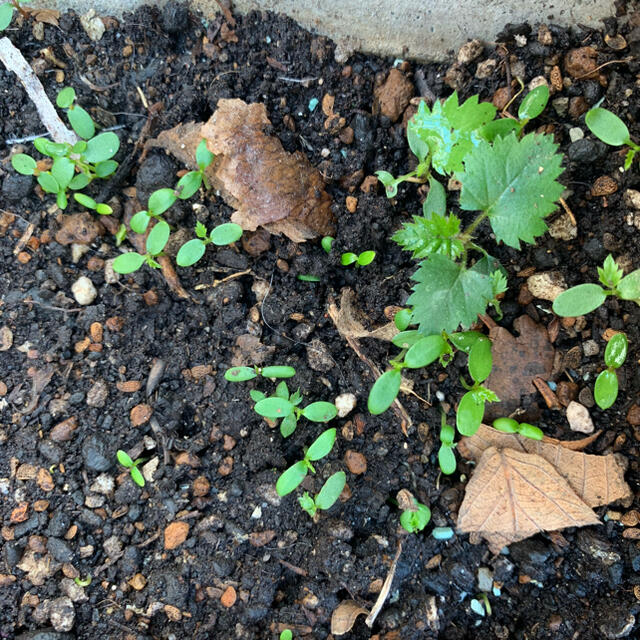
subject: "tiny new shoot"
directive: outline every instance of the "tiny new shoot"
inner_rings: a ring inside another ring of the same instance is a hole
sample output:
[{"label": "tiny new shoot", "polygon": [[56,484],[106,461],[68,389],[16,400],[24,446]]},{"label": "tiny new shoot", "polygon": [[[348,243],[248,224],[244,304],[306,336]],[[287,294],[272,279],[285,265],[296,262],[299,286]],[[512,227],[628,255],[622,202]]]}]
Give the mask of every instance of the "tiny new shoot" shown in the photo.
[{"label": "tiny new shoot", "polygon": [[304,480],[308,472],[315,473],[315,469],[312,463],[328,455],[331,451],[335,442],[336,436],[336,428],[331,428],[320,434],[308,448],[303,459],[297,462],[291,466],[280,475],[276,483],[276,490],[279,496],[283,497],[294,491]]},{"label": "tiny new shoot", "polygon": [[132,479],[138,486],[143,487],[145,486],[145,480],[141,472],[138,467],[138,465],[145,461],[141,458],[139,458],[134,461],[124,450],[118,450],[116,455],[119,463],[124,467],[130,470],[130,474]]},{"label": "tiny new shoot", "polygon": [[346,483],[346,476],[344,471],[338,471],[330,476],[326,481],[318,494],[314,498],[306,491],[298,500],[303,510],[307,512],[311,518],[315,518],[318,509],[323,510],[327,510],[332,507],[338,499],[343,490]]},{"label": "tiny new shoot", "polygon": [[301,417],[313,422],[326,423],[336,417],[337,411],[335,404],[323,401],[314,402],[301,409],[298,405],[302,402],[302,396],[299,390],[290,393],[286,383],[283,381],[278,384],[274,395],[268,397],[260,391],[252,390],[249,395],[256,403],[254,407],[255,412],[260,416],[274,420],[281,419],[280,428],[281,435],[285,438],[289,436],[294,432]]},{"label": "tiny new shoot", "polygon": [[423,530],[429,522],[431,517],[431,512],[428,506],[421,503],[413,496],[413,505],[407,509],[404,510],[400,517],[400,522],[403,528],[410,533],[415,533]]},{"label": "tiny new shoot", "polygon": [[198,167],[198,171],[191,171],[182,176],[177,182],[176,187],[177,197],[181,199],[187,199],[194,195],[204,182],[205,189],[210,189],[210,185],[206,176],[205,171],[211,164],[216,156],[208,150],[206,145],[206,141],[203,138],[198,145],[195,156]]},{"label": "tiny new shoot", "polygon": [[176,202],[177,198],[175,191],[170,188],[162,188],[155,191],[149,196],[147,209],[138,212],[132,216],[129,224],[132,231],[139,234],[144,234],[149,224],[152,219],[162,220],[161,216]]},{"label": "tiny new shoot", "polygon": [[291,630],[290,629],[286,629],[281,632],[279,636],[279,640],[293,640],[293,635]]},{"label": "tiny new shoot", "polygon": [[455,431],[453,427],[446,422],[446,415],[443,410],[441,418],[441,428],[439,436],[441,444],[438,453],[438,460],[441,471],[446,475],[450,475],[455,472],[457,465],[456,459],[454,451],[455,445],[454,441],[455,435]]},{"label": "tiny new shoot", "polygon": [[625,362],[628,351],[628,341],[625,333],[616,333],[609,341],[605,350],[605,354],[604,358],[607,368],[600,373],[597,378],[594,389],[594,398],[599,407],[604,410],[612,406],[617,398],[619,385],[616,370]]},{"label": "tiny new shoot", "polygon": [[234,382],[242,382],[254,379],[259,376],[267,378],[274,378],[281,379],[293,377],[297,373],[293,367],[282,365],[272,365],[274,366],[258,367],[237,366],[229,369],[225,372],[224,376],[227,381]]},{"label": "tiny new shoot", "polygon": [[203,256],[208,244],[213,244],[217,246],[222,246],[231,244],[239,239],[242,235],[242,227],[234,223],[227,223],[216,226],[209,233],[203,223],[197,221],[195,229],[196,238],[187,242],[180,248],[176,257],[176,261],[179,266],[187,267],[192,265],[199,261]]},{"label": "tiny new shoot", "polygon": [[167,222],[163,220],[158,220],[149,233],[146,240],[146,252],[144,255],[136,252],[131,252],[125,253],[117,257],[113,263],[113,268],[116,273],[125,274],[131,273],[139,269],[145,263],[154,268],[160,268],[161,265],[157,262],[156,258],[162,254],[170,235],[170,228]]},{"label": "tiny new shoot", "polygon": [[518,423],[515,419],[504,417],[493,420],[493,427],[500,432],[510,434],[515,434],[535,440],[541,441],[544,436],[543,432],[537,427],[528,423]]},{"label": "tiny new shoot", "polygon": [[341,264],[344,266],[348,266],[354,264],[358,267],[362,267],[370,264],[375,258],[376,252],[371,250],[370,250],[357,254],[348,252],[342,254],[341,259]]},{"label": "tiny new shoot", "polygon": [[334,238],[330,236],[324,236],[321,241],[321,245],[324,251],[328,254],[332,251],[331,250],[334,240]]},{"label": "tiny new shoot", "polygon": [[[21,12],[25,14],[24,10],[21,9],[21,3],[16,0],[12,0],[11,2],[0,4],[0,31],[5,30],[10,24],[13,17],[14,10]],[[24,0],[25,2],[28,0]]]},{"label": "tiny new shoot", "polygon": [[596,309],[603,304],[607,296],[615,296],[623,300],[631,300],[640,306],[640,269],[634,271],[623,277],[623,272],[609,253],[602,266],[597,268],[599,280],[603,286],[593,283],[587,283],[575,286],[561,293],[554,301],[552,307],[556,314],[563,317],[575,317],[587,314]]},{"label": "tiny new shoot", "polygon": [[585,116],[585,122],[592,133],[599,139],[605,143],[612,146],[619,146],[626,145],[629,149],[626,155],[624,165],[624,171],[628,170],[631,166],[637,152],[640,151],[640,146],[633,142],[630,138],[630,134],[628,129],[624,122],[617,116],[606,109],[600,107],[596,107],[589,110]]}]

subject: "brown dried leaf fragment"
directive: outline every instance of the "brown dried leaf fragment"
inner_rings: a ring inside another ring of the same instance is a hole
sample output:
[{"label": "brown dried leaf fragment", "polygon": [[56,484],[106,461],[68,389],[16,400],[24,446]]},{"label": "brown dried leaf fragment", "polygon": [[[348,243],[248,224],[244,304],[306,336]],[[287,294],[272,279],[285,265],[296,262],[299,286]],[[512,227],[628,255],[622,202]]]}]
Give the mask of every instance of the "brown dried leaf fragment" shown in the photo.
[{"label": "brown dried leaf fragment", "polygon": [[552,373],[555,350],[549,341],[546,329],[525,315],[514,320],[514,327],[520,335],[516,338],[507,330],[498,326],[491,329],[490,336],[492,343],[493,367],[490,375],[484,385],[495,392],[500,399],[500,403],[492,403],[487,405],[485,416],[488,421],[500,416],[509,415],[521,405],[521,397],[535,393],[536,389],[532,381],[537,377],[547,380]]},{"label": "brown dried leaf fragment", "polygon": [[237,209],[231,219],[246,230],[252,231],[261,225],[273,233],[283,233],[296,243],[319,236],[332,235],[335,231],[335,218],[331,210],[331,198],[327,192],[321,175],[301,152],[290,154],[284,150],[278,138],[266,134],[264,130],[271,126],[264,105],[260,103],[248,104],[238,99],[223,99],[218,102],[218,108],[200,132],[207,141],[209,150],[216,154],[211,177],[213,186],[219,189],[227,203]]},{"label": "brown dried leaf fragment", "polygon": [[92,243],[98,235],[104,234],[104,228],[102,224],[96,220],[87,212],[79,213],[62,216],[62,225],[55,236],[55,241],[62,245],[66,245],[74,243],[87,245]]},{"label": "brown dried leaf fragment", "polygon": [[624,470],[613,453],[603,456],[587,454],[568,448],[575,446],[575,442],[563,442],[546,437],[541,441],[536,441],[513,434],[502,433],[486,425],[482,425],[472,437],[462,438],[458,445],[458,450],[462,456],[478,461],[486,450],[493,447],[515,450],[525,453],[535,454],[547,460],[567,481],[575,493],[590,507],[596,507],[629,497],[632,491],[624,480]]},{"label": "brown dried leaf fragment", "polygon": [[341,603],[334,611],[331,618],[331,633],[335,635],[343,635],[351,630],[357,617],[362,614],[366,615],[370,612],[361,607],[353,600],[348,600]]},{"label": "brown dried leaf fragment", "polygon": [[497,552],[506,545],[526,538],[540,532],[557,530],[573,526],[585,526],[599,523],[597,516],[573,490],[567,481],[549,462],[539,455],[508,449],[489,447],[483,452],[477,467],[466,489],[465,497],[459,511],[458,530],[466,533],[477,532],[488,542],[492,551]]}]

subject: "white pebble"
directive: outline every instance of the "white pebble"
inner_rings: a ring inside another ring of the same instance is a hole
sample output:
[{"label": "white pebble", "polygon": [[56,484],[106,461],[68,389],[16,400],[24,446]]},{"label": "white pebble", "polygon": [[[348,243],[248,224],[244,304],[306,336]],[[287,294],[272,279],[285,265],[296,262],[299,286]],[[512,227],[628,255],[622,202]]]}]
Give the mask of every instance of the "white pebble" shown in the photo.
[{"label": "white pebble", "polygon": [[594,430],[594,425],[587,408],[578,402],[572,401],[567,408],[566,414],[569,425],[572,431],[588,434],[592,433]]},{"label": "white pebble", "polygon": [[347,416],[355,407],[357,403],[357,399],[355,395],[351,393],[343,393],[335,398],[335,404],[337,411],[338,417],[342,418]]},{"label": "white pebble", "polygon": [[72,243],[71,247],[72,261],[75,265],[79,262],[83,255],[84,255],[89,251],[89,247],[86,245],[76,243]]},{"label": "white pebble", "polygon": [[550,272],[546,272],[534,274],[527,279],[527,286],[530,292],[534,297],[545,300],[552,301],[568,288],[561,273],[553,271]]},{"label": "white pebble", "polygon": [[575,142],[579,140],[584,138],[584,133],[582,129],[578,127],[572,127],[569,131],[569,135],[571,142]]},{"label": "white pebble", "polygon": [[97,296],[97,291],[91,280],[85,276],[81,276],[72,285],[71,290],[76,301],[80,304],[85,306],[91,304]]}]

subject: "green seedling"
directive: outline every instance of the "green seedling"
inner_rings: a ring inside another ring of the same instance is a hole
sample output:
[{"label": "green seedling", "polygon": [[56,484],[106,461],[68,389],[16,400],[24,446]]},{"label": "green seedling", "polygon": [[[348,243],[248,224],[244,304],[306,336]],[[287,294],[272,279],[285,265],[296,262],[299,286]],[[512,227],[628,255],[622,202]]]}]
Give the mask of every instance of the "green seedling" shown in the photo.
[{"label": "green seedling", "polygon": [[376,252],[370,250],[357,254],[348,252],[342,254],[341,259],[341,264],[344,266],[348,266],[354,264],[358,267],[362,267],[367,265],[371,263],[375,258]]},{"label": "green seedling", "polygon": [[327,510],[333,506],[338,499],[343,490],[346,483],[346,474],[342,471],[338,471],[329,477],[315,498],[311,497],[309,493],[305,491],[304,493],[298,500],[303,510],[307,512],[311,518],[315,518],[318,509]]},{"label": "green seedling", "polygon": [[629,149],[625,158],[624,167],[625,171],[629,169],[640,147],[630,139],[630,134],[628,129],[624,122],[617,116],[604,108],[596,107],[589,110],[585,116],[585,122],[592,133],[599,139],[609,145],[614,146],[619,146],[626,145]]},{"label": "green seedling", "polygon": [[161,266],[156,259],[158,256],[163,255],[163,251],[168,241],[170,234],[170,228],[167,222],[163,220],[158,220],[149,233],[146,240],[146,254],[141,254],[134,252],[124,253],[116,258],[113,263],[113,268],[115,272],[123,274],[131,273],[137,270],[145,263],[152,268],[160,268]]},{"label": "green seedling", "polygon": [[298,390],[290,394],[286,384],[283,380],[276,388],[275,395],[267,397],[264,393],[253,389],[250,394],[255,403],[254,409],[260,416],[274,420],[281,419],[280,428],[281,435],[286,438],[294,432],[301,417],[313,422],[327,423],[337,416],[337,409],[333,403],[321,401],[312,403],[303,408],[298,407],[302,400],[302,396]]},{"label": "green seedling", "polygon": [[335,442],[336,436],[336,429],[332,428],[323,432],[310,446],[307,450],[303,459],[297,462],[282,473],[279,477],[276,484],[276,490],[279,496],[284,497],[293,491],[302,483],[308,472],[316,474],[312,463],[328,455],[331,451]]},{"label": "green seedling", "polygon": [[321,245],[324,251],[328,254],[330,254],[331,250],[334,240],[334,238],[330,236],[324,236],[321,241]]},{"label": "green seedling", "polygon": [[177,197],[181,199],[187,199],[193,196],[204,182],[205,189],[210,189],[210,185],[206,176],[205,171],[212,163],[216,156],[208,150],[206,145],[206,141],[203,138],[198,145],[195,156],[198,167],[198,171],[191,171],[187,173],[178,180],[176,187]]},{"label": "green seedling", "polygon": [[415,499],[415,497],[413,498],[414,508],[404,510],[400,517],[400,522],[404,529],[411,533],[415,533],[423,530],[429,522],[431,517],[431,512],[429,508]]},{"label": "green seedling", "polygon": [[536,426],[526,423],[519,423],[513,419],[504,417],[493,420],[493,427],[500,432],[510,434],[516,434],[535,440],[541,441],[544,436],[543,432]]},{"label": "green seedling", "polygon": [[[45,171],[40,169],[36,160],[26,154],[15,154],[11,159],[12,166],[18,173],[35,176],[42,190],[47,193],[55,194],[59,208],[66,209],[68,202],[68,190],[78,191],[84,188],[97,178],[106,179],[116,171],[118,164],[113,158],[119,149],[120,143],[118,136],[112,132],[106,132],[95,135],[95,125],[88,112],[75,103],[76,96],[74,88],[66,87],[59,92],[56,102],[58,107],[67,110],[67,117],[72,128],[82,139],[74,144],[53,142],[45,138],[37,138],[34,142],[34,146],[41,154],[52,158],[51,168]],[[107,212],[106,205],[95,203],[95,210],[103,214]]]},{"label": "green seedling", "polygon": [[287,629],[285,629],[280,633],[279,640],[291,640],[293,639],[293,635],[291,630]]},{"label": "green seedling", "polygon": [[457,465],[454,451],[455,445],[454,441],[455,435],[455,431],[453,427],[446,422],[446,415],[443,410],[441,418],[441,428],[439,436],[441,444],[438,453],[438,460],[441,471],[446,475],[450,475],[455,472]]},{"label": "green seedling", "polygon": [[321,277],[309,274],[299,274],[298,276],[297,274],[297,279],[304,282],[313,282],[311,283],[319,282],[321,281]]},{"label": "green seedling", "polygon": [[207,244],[213,244],[217,246],[222,246],[231,244],[239,239],[242,235],[242,227],[234,223],[227,223],[216,226],[208,233],[206,227],[201,222],[197,222],[195,228],[196,238],[189,241],[182,246],[178,252],[176,259],[177,264],[184,267],[193,265],[203,257]]},{"label": "green seedling", "polygon": [[141,458],[139,458],[134,461],[124,450],[118,450],[116,455],[119,463],[124,467],[130,470],[130,474],[132,479],[138,486],[143,487],[145,486],[145,480],[138,466],[140,464],[145,460]]},{"label": "green seedling", "polygon": [[113,213],[113,209],[109,205],[102,203],[98,203],[93,199],[86,195],[82,193],[74,193],[73,196],[76,201],[80,204],[88,209],[95,210],[97,214],[104,215],[109,215]]},{"label": "green seedling", "polygon": [[87,575],[87,577],[83,579],[79,577],[74,578],[74,582],[79,586],[82,587],[86,587],[90,585],[92,581],[92,579],[91,575]]},{"label": "green seedling", "polygon": [[229,368],[224,375],[225,379],[231,382],[242,382],[254,379],[259,376],[267,378],[274,378],[283,379],[292,377],[297,373],[293,367],[280,365],[274,365],[261,368],[256,366],[252,367],[241,366]]},{"label": "green seedling", "polygon": [[170,188],[162,188],[155,191],[149,196],[147,209],[140,211],[133,215],[129,223],[132,231],[139,234],[144,234],[149,224],[152,219],[162,220],[161,216],[176,202],[177,198],[176,192]]},{"label": "green seedling", "polygon": [[564,317],[575,317],[587,314],[596,309],[603,304],[607,296],[614,296],[624,300],[631,300],[640,306],[640,269],[634,271],[623,277],[623,271],[616,263],[610,253],[605,260],[603,266],[597,269],[600,282],[603,286],[593,283],[587,283],[575,286],[561,293],[553,302],[553,311],[558,315]]},{"label": "green seedling", "polygon": [[11,2],[2,4],[0,6],[0,31],[5,30],[10,24],[13,17],[14,10],[20,12],[26,17],[26,13],[22,10],[21,5],[22,3],[18,2],[18,0],[12,0]]},{"label": "green seedling", "polygon": [[594,398],[599,407],[604,410],[612,406],[617,397],[619,387],[617,374],[616,370],[625,362],[628,351],[628,341],[625,333],[617,333],[609,341],[605,350],[605,354],[604,358],[607,368],[598,375],[594,389]]}]

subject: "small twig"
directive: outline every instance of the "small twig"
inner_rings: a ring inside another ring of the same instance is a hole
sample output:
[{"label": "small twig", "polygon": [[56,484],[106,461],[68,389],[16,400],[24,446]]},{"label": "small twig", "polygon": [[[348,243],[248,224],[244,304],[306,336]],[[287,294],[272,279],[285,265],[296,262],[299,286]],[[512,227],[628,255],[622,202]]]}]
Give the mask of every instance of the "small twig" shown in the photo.
[{"label": "small twig", "polygon": [[277,78],[277,79],[282,81],[301,84],[307,88],[313,81],[317,80],[317,77],[305,77],[300,79],[289,77],[281,76]]},{"label": "small twig", "polygon": [[234,273],[220,280],[214,280],[214,282],[209,284],[199,284],[194,287],[195,290],[201,290],[210,288],[214,288],[228,281],[242,276],[247,275],[252,273],[251,269],[246,269],[246,270],[239,272]]},{"label": "small twig", "polygon": [[29,223],[26,228],[18,242],[16,244],[13,250],[13,254],[16,255],[21,252],[28,242],[33,234],[35,228],[35,224]]},{"label": "small twig", "polygon": [[73,313],[83,311],[87,309],[83,308],[71,308],[67,309],[65,308],[48,305],[34,300],[30,298],[23,300],[23,304],[33,304],[39,306],[44,309],[63,312],[68,313]]},{"label": "small twig", "polygon": [[292,564],[284,560],[280,559],[277,560],[281,563],[281,564],[295,573],[301,576],[305,577],[309,576],[307,571]]},{"label": "small twig", "polygon": [[561,205],[569,217],[571,221],[574,226],[577,226],[577,222],[571,210],[568,206],[566,202],[563,198],[559,198],[559,201]]},{"label": "small twig", "polygon": [[65,142],[73,144],[78,140],[76,134],[65,126],[46,94],[41,82],[20,51],[11,42],[8,38],[4,37],[0,39],[0,59],[8,70],[15,73],[32,101],[36,107],[42,123],[49,132],[55,142],[61,143]]},{"label": "small twig", "polygon": [[78,76],[80,80],[88,86],[91,90],[98,92],[105,92],[114,87],[118,86],[118,83],[113,83],[109,85],[102,87],[95,84],[89,80],[85,75],[79,74]]},{"label": "small twig", "polygon": [[402,543],[400,541],[398,547],[387,576],[375,604],[370,613],[365,620],[365,622],[370,629],[372,627],[384,604],[388,596],[393,580],[398,562],[402,549]]},{"label": "small twig", "polygon": [[615,60],[609,61],[582,75],[575,78],[577,80],[587,77],[596,72],[607,66],[612,64],[623,63],[627,63],[633,60],[633,57],[623,59],[619,60]]},{"label": "small twig", "polygon": [[138,548],[142,548],[146,547],[156,540],[161,534],[160,530],[158,530],[152,535],[148,538],[142,542],[136,545]]}]

